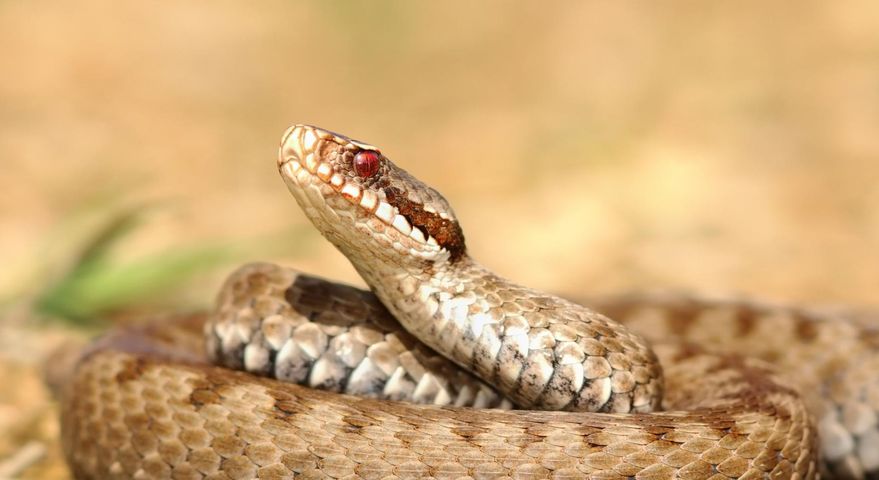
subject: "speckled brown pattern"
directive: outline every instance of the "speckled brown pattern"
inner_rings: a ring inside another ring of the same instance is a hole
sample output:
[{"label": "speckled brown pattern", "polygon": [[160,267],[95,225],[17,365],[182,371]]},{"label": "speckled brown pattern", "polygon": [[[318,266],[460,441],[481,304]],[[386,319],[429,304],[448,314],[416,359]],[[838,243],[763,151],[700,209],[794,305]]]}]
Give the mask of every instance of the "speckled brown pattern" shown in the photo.
[{"label": "speckled brown pattern", "polygon": [[231,368],[324,390],[388,400],[402,400],[426,404],[508,409],[513,405],[494,390],[423,345],[405,331],[370,292],[331,282],[272,264],[256,263],[243,266],[231,275],[221,289],[216,308],[206,325],[207,353],[213,363]]},{"label": "speckled brown pattern", "polygon": [[166,478],[184,479],[381,478],[590,478],[612,479],[707,478],[816,478],[815,430],[803,405],[790,388],[776,380],[765,364],[735,356],[712,356],[688,346],[661,346],[657,351],[666,368],[670,392],[664,413],[627,415],[562,412],[506,411],[415,405],[328,393],[209,365],[196,352],[201,344],[202,319],[160,320],[145,328],[116,331],[98,342],[81,358],[61,396],[63,441],[73,473],[81,479]]},{"label": "speckled brown pattern", "polygon": [[[697,344],[711,351],[746,355],[770,361],[802,392],[812,414],[820,420],[818,426],[823,463],[829,478],[861,478],[876,474],[879,457],[877,449],[877,412],[879,408],[879,377],[869,373],[876,370],[879,331],[869,326],[872,322],[855,323],[844,315],[762,304],[753,301],[709,299],[668,294],[586,299],[581,303],[593,306],[655,342],[672,340]],[[220,296],[221,311],[235,311],[247,303],[274,296],[282,303],[296,300],[295,311],[327,311],[323,316],[312,316],[317,324],[328,321],[338,328],[337,312],[344,312],[349,318],[368,318],[389,332],[401,328],[370,293],[331,283],[271,264],[256,264],[243,267],[229,278]],[[454,384],[458,381],[446,365],[435,374],[446,384]],[[242,364],[243,351],[232,348],[227,366]],[[411,391],[396,398],[428,404],[433,400],[413,397]],[[286,300],[282,293],[293,288],[302,292]],[[237,301],[227,300],[231,294],[239,297]],[[340,377],[336,382],[343,383],[346,378]]]},{"label": "speckled brown pattern", "polygon": [[673,295],[640,294],[609,298],[587,299],[583,301],[654,341],[682,340],[698,344],[714,352],[736,353],[772,362],[781,373],[798,387],[817,422],[822,460],[827,478],[879,478],[879,322],[844,312],[831,312],[764,304],[748,300],[710,299]]}]

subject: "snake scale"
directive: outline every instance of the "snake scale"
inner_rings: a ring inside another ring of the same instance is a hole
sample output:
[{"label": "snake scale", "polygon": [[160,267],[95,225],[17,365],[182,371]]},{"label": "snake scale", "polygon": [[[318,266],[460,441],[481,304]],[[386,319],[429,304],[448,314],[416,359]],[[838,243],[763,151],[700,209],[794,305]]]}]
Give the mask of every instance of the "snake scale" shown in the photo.
[{"label": "snake scale", "polygon": [[740,301],[644,295],[597,299],[581,304],[523,287],[495,275],[468,256],[462,229],[444,197],[397,166],[373,146],[316,127],[296,125],[284,133],[277,168],[305,215],[351,262],[372,290],[364,291],[269,264],[244,265],[226,281],[212,314],[175,315],[111,331],[82,351],[65,376],[60,395],[63,446],[73,474],[80,479],[486,478],[702,479],[755,478],[879,478],[879,333],[865,317]]}]

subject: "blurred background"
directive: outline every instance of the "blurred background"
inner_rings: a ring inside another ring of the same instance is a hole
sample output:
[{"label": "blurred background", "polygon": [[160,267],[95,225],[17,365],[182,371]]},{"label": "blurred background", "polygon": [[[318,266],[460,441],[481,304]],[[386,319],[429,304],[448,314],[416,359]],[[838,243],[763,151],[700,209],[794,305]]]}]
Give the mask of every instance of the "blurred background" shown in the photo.
[{"label": "blurred background", "polygon": [[57,444],[56,413],[39,375],[48,352],[58,344],[152,312],[208,307],[223,276],[243,261],[269,260],[361,285],[349,263],[309,226],[275,172],[276,149],[282,133],[291,123],[313,123],[377,145],[393,160],[445,194],[457,210],[473,256],[503,275],[537,287],[574,296],[649,289],[738,294],[785,302],[879,306],[879,6],[874,2],[704,2],[285,2],[146,2],[18,0],[0,2],[0,390],[0,478],[67,478]]}]

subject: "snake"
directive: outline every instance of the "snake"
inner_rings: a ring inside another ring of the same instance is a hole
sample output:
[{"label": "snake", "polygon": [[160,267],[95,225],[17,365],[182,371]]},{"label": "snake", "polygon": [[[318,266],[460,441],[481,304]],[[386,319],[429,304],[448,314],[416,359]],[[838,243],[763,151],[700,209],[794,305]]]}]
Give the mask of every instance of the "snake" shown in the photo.
[{"label": "snake", "polygon": [[854,311],[778,305],[751,300],[664,294],[631,294],[574,301],[519,285],[492,272],[469,255],[462,227],[443,195],[399,167],[373,145],[310,125],[293,125],[282,136],[277,163],[279,174],[307,218],[351,263],[370,288],[364,290],[265,262],[242,266],[224,282],[211,312],[170,313],[139,324],[116,327],[76,353],[58,382],[62,445],[73,476],[80,479],[416,478],[519,479],[752,479],[879,478],[879,333],[872,318]]}]

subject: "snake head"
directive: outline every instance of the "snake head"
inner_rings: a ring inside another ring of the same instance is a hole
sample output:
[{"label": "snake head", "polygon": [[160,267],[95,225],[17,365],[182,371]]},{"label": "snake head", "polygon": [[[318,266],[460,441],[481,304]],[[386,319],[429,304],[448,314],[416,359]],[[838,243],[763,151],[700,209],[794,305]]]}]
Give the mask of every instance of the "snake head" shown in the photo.
[{"label": "snake head", "polygon": [[278,165],[281,176],[305,213],[320,231],[358,266],[357,258],[369,264],[379,259],[396,267],[423,268],[424,263],[454,262],[465,254],[464,236],[456,218],[447,201],[437,192],[394,164],[374,146],[314,126],[294,125],[284,133],[279,152]]}]

